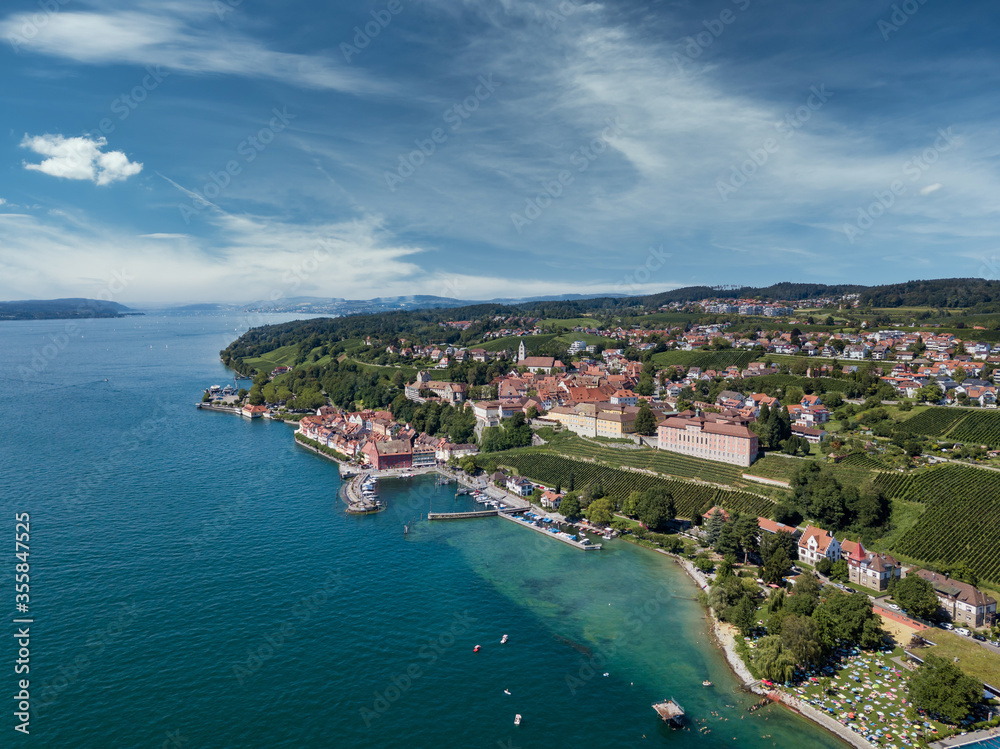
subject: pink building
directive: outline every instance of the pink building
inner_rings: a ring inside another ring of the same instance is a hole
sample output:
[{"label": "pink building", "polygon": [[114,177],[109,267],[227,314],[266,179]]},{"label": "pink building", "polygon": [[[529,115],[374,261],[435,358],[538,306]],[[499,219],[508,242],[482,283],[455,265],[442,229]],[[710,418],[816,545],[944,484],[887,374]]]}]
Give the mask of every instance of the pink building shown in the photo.
[{"label": "pink building", "polygon": [[758,436],[745,426],[720,421],[707,416],[694,415],[687,413],[668,418],[658,424],[658,445],[660,449],[677,452],[696,457],[744,466],[748,466],[758,457]]}]

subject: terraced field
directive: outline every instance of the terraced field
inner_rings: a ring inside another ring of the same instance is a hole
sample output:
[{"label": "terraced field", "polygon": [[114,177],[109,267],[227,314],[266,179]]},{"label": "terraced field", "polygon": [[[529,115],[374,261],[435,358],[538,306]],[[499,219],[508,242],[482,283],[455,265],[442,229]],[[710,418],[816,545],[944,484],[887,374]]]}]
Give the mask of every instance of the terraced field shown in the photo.
[{"label": "terraced field", "polygon": [[914,524],[895,545],[895,550],[902,554],[931,563],[966,561],[982,579],[1000,583],[1000,473],[951,464],[932,468],[913,474],[884,473],[877,476],[875,484],[889,496],[923,504],[925,509]]},{"label": "terraced field", "polygon": [[639,449],[616,449],[595,444],[582,439],[577,439],[552,447],[554,451],[572,458],[585,458],[599,460],[615,466],[625,466],[648,469],[674,477],[695,478],[705,481],[735,486],[745,483],[741,478],[741,468],[722,463],[700,459],[646,447]]},{"label": "terraced field", "polygon": [[765,497],[745,492],[718,488],[688,481],[668,479],[648,474],[608,467],[597,463],[574,460],[544,451],[524,449],[495,453],[480,454],[476,458],[477,466],[491,473],[501,466],[514,470],[517,474],[550,486],[560,485],[564,491],[569,489],[571,482],[575,490],[580,491],[599,483],[607,496],[621,502],[633,491],[642,491],[660,486],[670,492],[674,499],[678,516],[690,518],[695,513],[703,513],[715,504],[731,510],[769,516],[773,503]]},{"label": "terraced field", "polygon": [[943,407],[934,407],[920,413],[896,425],[896,431],[903,434],[916,434],[947,439],[965,443],[982,444],[993,448],[1000,447],[1000,410],[989,410]]}]

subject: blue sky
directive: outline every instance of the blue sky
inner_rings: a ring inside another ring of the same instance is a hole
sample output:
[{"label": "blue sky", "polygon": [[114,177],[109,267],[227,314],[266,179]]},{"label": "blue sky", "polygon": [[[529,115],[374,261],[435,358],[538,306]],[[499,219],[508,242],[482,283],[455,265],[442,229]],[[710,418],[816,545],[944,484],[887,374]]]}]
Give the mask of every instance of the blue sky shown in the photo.
[{"label": "blue sky", "polygon": [[998,275],[997,212],[1000,192],[997,12],[989,2],[771,2],[760,0],[637,3],[405,0],[329,4],[243,0],[11,0],[0,15],[4,137],[0,144],[0,299],[87,295],[133,304],[251,300],[305,295],[356,298],[415,293],[468,298],[597,292],[642,293],[693,284],[766,284],[783,280],[878,283],[930,277]]}]

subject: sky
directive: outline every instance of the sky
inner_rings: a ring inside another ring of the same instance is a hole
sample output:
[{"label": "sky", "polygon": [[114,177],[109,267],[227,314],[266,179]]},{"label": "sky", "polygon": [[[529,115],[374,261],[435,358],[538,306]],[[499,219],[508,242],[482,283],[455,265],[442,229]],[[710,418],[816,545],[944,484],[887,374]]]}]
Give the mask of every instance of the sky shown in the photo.
[{"label": "sky", "polygon": [[876,284],[937,277],[999,277],[999,15],[991,2],[709,0],[705,2],[584,2],[580,0],[385,0],[339,3],[250,0],[7,0],[0,11],[0,123],[0,300],[81,296],[137,305],[425,294],[468,299],[571,293],[650,293],[693,284],[766,285],[781,281]]}]

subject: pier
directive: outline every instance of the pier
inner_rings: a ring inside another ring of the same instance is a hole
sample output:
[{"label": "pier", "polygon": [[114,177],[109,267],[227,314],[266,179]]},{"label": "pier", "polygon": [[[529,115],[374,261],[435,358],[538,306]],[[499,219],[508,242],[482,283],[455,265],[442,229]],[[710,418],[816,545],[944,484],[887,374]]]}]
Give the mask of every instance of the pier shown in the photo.
[{"label": "pier", "polygon": [[574,547],[585,551],[594,550],[600,550],[603,546],[600,544],[586,543],[572,539],[569,534],[562,532],[554,533],[549,529],[538,526],[514,516],[512,513],[500,512],[499,516],[540,533],[548,537],[556,539]]},{"label": "pier", "polygon": [[499,510],[495,509],[490,510],[461,512],[427,512],[427,520],[455,520],[494,516],[498,515]]}]

